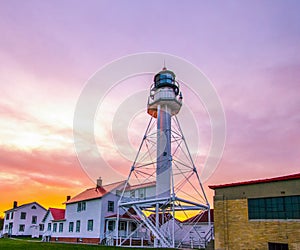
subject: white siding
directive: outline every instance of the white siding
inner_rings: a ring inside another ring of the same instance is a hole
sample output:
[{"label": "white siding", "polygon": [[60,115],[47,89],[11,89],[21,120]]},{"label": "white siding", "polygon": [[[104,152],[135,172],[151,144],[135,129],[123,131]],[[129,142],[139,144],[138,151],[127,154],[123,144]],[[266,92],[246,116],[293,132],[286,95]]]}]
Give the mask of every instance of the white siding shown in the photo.
[{"label": "white siding", "polygon": [[[102,211],[101,218],[100,231],[100,235],[102,239],[104,237],[105,219],[106,216],[109,216],[117,213],[117,208],[118,204],[119,196],[116,196],[115,193],[111,193],[106,195],[102,198]],[[114,211],[108,211],[108,201],[113,201],[114,203]]]},{"label": "white siding", "polygon": [[[126,191],[124,193],[124,197],[138,200],[143,199],[154,198],[156,193],[156,187],[154,186],[149,186],[151,187],[139,188],[135,189]],[[142,196],[140,195],[143,194]]]},{"label": "white siding", "polygon": [[[52,234],[52,228],[53,228],[52,226],[52,222],[53,218],[51,212],[49,212],[47,216],[43,222],[44,224],[44,233],[42,234],[46,234],[48,236]],[[48,226],[49,222],[51,225],[51,229],[49,230],[48,231]]]},{"label": "white siding", "polygon": [[[82,211],[77,211],[78,203],[67,204],[66,209],[66,213],[65,215],[66,221],[64,221],[64,230],[62,233],[56,232],[58,233],[51,235],[54,237],[65,237],[88,238],[99,238],[100,234],[100,229],[101,219],[100,214],[101,216],[101,199],[90,200],[86,201],[86,209]],[[88,231],[88,220],[93,220],[93,231]],[[69,223],[73,221],[74,225],[73,232],[69,232]],[[80,221],[80,232],[76,232],[76,221]]]},{"label": "white siding", "polygon": [[[46,210],[36,203],[31,203],[33,204],[29,204],[22,206],[18,207],[12,210],[6,212],[5,216],[4,227],[4,233],[9,233],[9,225],[11,222],[13,226],[12,229],[11,234],[17,236],[28,235],[32,235],[38,232],[38,234],[42,234],[42,232],[39,232],[39,224],[41,224],[41,222],[46,212]],[[25,219],[21,219],[21,213],[26,213],[26,217]],[[32,223],[32,217],[36,215],[36,223]],[[10,220],[6,220],[6,214],[8,213],[10,214],[9,219]],[[19,226],[24,225],[24,231],[20,231],[21,227]],[[13,219],[11,219],[11,214],[13,211]],[[35,208],[37,209],[32,209],[33,206],[37,207]]]}]

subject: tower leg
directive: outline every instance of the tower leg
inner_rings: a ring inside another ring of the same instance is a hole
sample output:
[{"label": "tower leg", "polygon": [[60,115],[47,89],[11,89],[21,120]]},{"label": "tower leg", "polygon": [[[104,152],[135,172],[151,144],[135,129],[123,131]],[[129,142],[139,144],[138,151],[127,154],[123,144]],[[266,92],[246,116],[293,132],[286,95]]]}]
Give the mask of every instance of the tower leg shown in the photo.
[{"label": "tower leg", "polygon": [[[155,222],[155,226],[158,230],[159,228],[159,205],[157,202],[156,207],[156,211]],[[154,243],[154,247],[156,247],[157,249],[158,245],[159,239],[156,237],[155,236]]]},{"label": "tower leg", "polygon": [[[208,202],[196,168],[176,116],[172,118],[167,106],[163,104],[157,108],[157,120],[153,119],[154,123],[149,123],[131,170],[127,181],[120,198],[119,207],[126,210],[132,207],[136,215],[132,215],[132,219],[136,221],[137,215],[140,219],[139,222],[149,230],[154,237],[154,247],[172,248],[181,246],[189,241],[190,231],[198,224],[192,220],[190,224],[191,229],[177,233],[177,227],[174,219],[175,215],[184,216],[188,219],[188,215],[185,211],[208,211],[210,217]],[[156,186],[141,200],[134,199],[130,200],[130,195],[126,189],[129,185],[129,179],[132,177],[137,182],[143,185],[150,181],[154,182],[156,179]],[[169,222],[167,217],[161,220],[160,216],[165,214],[173,216],[173,222]],[[118,244],[121,245],[127,240],[124,240]],[[190,242],[195,248],[195,242]],[[171,153],[171,144],[173,147]],[[146,157],[149,157],[145,162]],[[165,222],[164,226],[161,225]],[[150,217],[148,213],[151,213]]]}]

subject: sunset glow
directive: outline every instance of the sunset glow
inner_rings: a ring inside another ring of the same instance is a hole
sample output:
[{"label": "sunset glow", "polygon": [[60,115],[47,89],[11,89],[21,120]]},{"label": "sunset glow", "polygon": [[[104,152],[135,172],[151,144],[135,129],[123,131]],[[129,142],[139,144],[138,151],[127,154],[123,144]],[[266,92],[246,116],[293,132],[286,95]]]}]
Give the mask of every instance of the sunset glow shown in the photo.
[{"label": "sunset glow", "polygon": [[[1,91],[0,108],[0,215],[11,207],[15,199],[19,204],[36,201],[46,207],[62,207],[67,195],[73,196],[85,189],[94,185],[97,178],[101,175],[105,184],[126,179],[132,162],[119,152],[114,143],[118,134],[127,133],[132,147],[137,149],[150,118],[146,113],[147,97],[153,76],[147,74],[126,79],[112,87],[99,106],[95,118],[94,131],[98,149],[107,165],[98,165],[97,159],[90,157],[99,176],[89,176],[77,157],[74,146],[73,121],[77,101],[87,81],[102,67],[112,61],[129,54],[144,52],[159,52],[172,54],[184,58],[200,69],[211,81],[223,104],[227,123],[226,147],[218,168],[204,184],[211,203],[213,193],[207,185],[279,176],[299,172],[300,156],[300,138],[299,134],[300,114],[300,14],[300,1],[233,1],[227,2],[195,1],[175,3],[171,1],[73,1],[69,0],[37,1],[6,0],[0,2],[0,86]],[[197,165],[200,171],[210,146],[211,139],[210,118],[200,100],[187,87],[183,86],[183,107],[179,117]],[[129,128],[117,128],[117,134],[112,134],[112,123],[121,104],[142,91],[146,93],[145,98],[137,99],[137,106],[145,107],[130,119]],[[195,117],[196,124],[190,123],[190,117]]]}]

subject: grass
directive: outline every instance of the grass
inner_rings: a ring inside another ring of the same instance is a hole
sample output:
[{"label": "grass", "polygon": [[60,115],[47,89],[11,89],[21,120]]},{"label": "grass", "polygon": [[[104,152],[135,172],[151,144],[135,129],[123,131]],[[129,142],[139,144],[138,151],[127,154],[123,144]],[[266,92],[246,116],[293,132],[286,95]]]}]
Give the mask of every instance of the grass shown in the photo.
[{"label": "grass", "polygon": [[0,249],[3,250],[40,250],[38,249],[47,250],[53,250],[51,249],[60,250],[76,249],[85,250],[97,250],[95,249],[101,250],[99,249],[105,250],[122,249],[118,247],[103,246],[91,245],[78,244],[56,243],[51,243],[43,242],[35,240],[23,239],[19,239],[1,238],[0,241]]},{"label": "grass", "polygon": [[12,237],[17,240],[21,240],[36,241],[41,241],[42,239],[42,237],[37,238],[33,238],[30,236],[19,236],[16,238]]}]

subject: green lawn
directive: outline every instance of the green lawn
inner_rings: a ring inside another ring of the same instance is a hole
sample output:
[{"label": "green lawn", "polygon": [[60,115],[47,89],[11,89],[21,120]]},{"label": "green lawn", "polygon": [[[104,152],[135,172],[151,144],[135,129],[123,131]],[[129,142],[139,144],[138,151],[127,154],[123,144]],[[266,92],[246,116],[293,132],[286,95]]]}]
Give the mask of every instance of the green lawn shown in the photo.
[{"label": "green lawn", "polygon": [[[0,249],[3,250],[15,250],[13,249],[20,250],[35,250],[39,249],[46,250],[50,250],[55,249],[60,250],[71,249],[94,250],[98,249],[107,250],[111,250],[116,249],[117,247],[100,246],[94,245],[75,244],[55,243],[48,243],[37,241],[36,240],[32,241],[25,239],[17,239],[1,238],[0,241]],[[122,248],[117,248],[119,249],[119,250]]]}]

